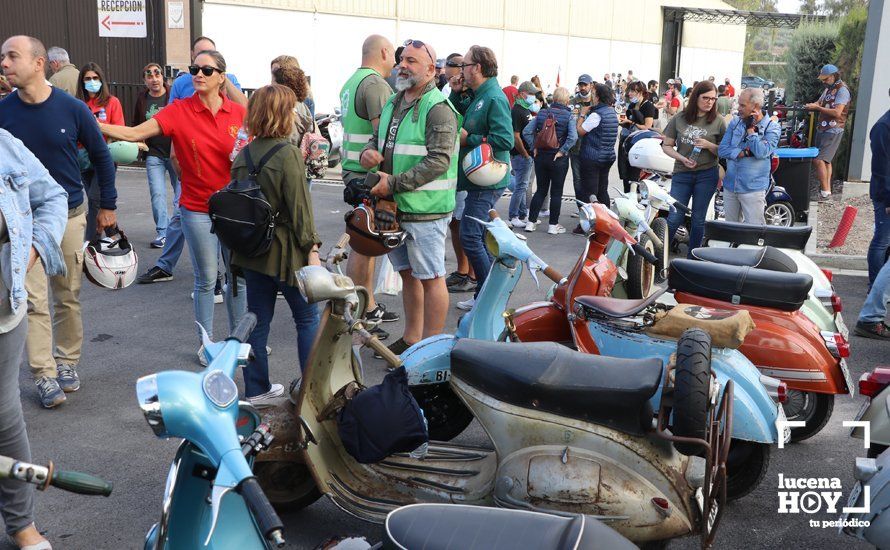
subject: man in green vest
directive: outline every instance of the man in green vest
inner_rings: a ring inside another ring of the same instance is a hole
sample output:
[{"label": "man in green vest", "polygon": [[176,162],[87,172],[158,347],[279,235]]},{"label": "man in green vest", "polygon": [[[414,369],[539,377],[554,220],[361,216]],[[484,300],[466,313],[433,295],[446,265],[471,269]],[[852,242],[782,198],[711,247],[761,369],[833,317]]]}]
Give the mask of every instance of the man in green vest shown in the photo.
[{"label": "man in green vest", "polygon": [[[443,333],[449,302],[446,285],[445,246],[448,224],[455,208],[459,114],[436,86],[435,71],[436,54],[432,47],[418,40],[408,40],[405,45],[396,80],[397,92],[383,109],[378,130],[361,154],[361,165],[368,170],[376,168],[380,180],[371,190],[372,195],[381,198],[393,197],[398,206],[398,222],[407,235],[403,245],[389,253],[389,259],[402,278],[405,319],[404,336],[388,347],[393,353],[400,354],[419,340]],[[377,211],[377,222],[387,221],[384,213]]]},{"label": "man in green vest", "polygon": [[458,105],[458,111],[464,116],[460,137],[458,189],[468,191],[460,227],[461,243],[476,275],[477,285],[474,297],[457,304],[460,309],[471,310],[475,303],[475,298],[488,275],[492,261],[484,243],[484,227],[473,219],[488,219],[488,211],[493,208],[509,183],[510,175],[509,170],[498,184],[486,187],[480,187],[470,182],[461,165],[464,157],[484,141],[490,145],[496,159],[510,165],[510,152],[514,146],[512,119],[509,104],[496,79],[498,71],[497,61],[493,51],[487,47],[472,46],[463,59],[462,66],[463,83],[458,82],[452,83],[451,102],[460,101],[461,95],[467,87],[472,97],[471,101]]},{"label": "man in green vest", "polygon": [[[377,129],[381,112],[392,94],[392,89],[381,75],[388,75],[394,64],[394,47],[388,39],[379,35],[371,35],[365,39],[362,48],[362,64],[347,81],[340,92],[341,120],[343,126],[342,177],[345,186],[344,200],[352,206],[358,206],[369,193],[364,184],[368,171],[359,161],[361,152]],[[352,251],[347,261],[347,275],[358,285],[373,290],[374,259]],[[371,293],[366,314],[366,319],[387,322],[398,321],[399,317],[395,312],[387,311],[385,305],[377,303]],[[378,326],[371,330],[380,340],[388,339],[388,333]]]}]

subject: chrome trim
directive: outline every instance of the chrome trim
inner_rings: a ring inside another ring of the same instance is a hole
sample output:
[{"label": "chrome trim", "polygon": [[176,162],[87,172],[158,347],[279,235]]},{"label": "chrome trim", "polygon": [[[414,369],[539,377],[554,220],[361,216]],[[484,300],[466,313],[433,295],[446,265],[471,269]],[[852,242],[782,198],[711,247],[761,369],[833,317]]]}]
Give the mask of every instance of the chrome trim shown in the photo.
[{"label": "chrome trim", "polygon": [[137,400],[140,408],[148,424],[152,429],[156,436],[163,438],[169,437],[164,421],[158,394],[157,377],[156,373],[138,379],[136,385]]},{"label": "chrome trim", "polygon": [[822,381],[826,380],[825,374],[820,371],[805,371],[794,369],[782,369],[774,368],[756,367],[764,374],[776,378],[784,379],[803,380],[813,380]]},{"label": "chrome trim", "polygon": [[155,550],[163,550],[168,533],[168,526],[173,500],[173,493],[176,486],[180,466],[184,449],[188,442],[184,440],[180,444],[169,470],[165,486],[162,508],[161,517],[158,523],[158,534],[156,540]]}]

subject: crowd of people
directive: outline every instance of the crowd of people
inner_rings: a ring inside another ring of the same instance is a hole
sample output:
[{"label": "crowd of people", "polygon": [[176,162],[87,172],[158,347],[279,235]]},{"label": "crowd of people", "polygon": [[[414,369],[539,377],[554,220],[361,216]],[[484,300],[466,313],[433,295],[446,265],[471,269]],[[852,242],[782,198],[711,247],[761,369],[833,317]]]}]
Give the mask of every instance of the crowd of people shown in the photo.
[{"label": "crowd of people", "polygon": [[[160,64],[148,63],[140,72],[146,87],[137,99],[130,127],[101,67],[92,61],[75,67],[64,48],[49,48],[34,37],[16,36],[3,42],[0,112],[0,236],[3,242],[0,269],[0,454],[31,459],[18,391],[18,369],[25,350],[43,407],[59,407],[82,383],[77,371],[84,347],[80,303],[84,241],[117,226],[116,167],[107,143],[114,140],[142,143],[155,236],[148,246],[162,250],[159,259],[137,279],[141,285],[169,281],[187,243],[194,273],[194,319],[212,336],[215,303],[225,302],[230,329],[247,310],[259,319],[249,341],[255,353],[244,372],[246,400],[262,408],[287,396],[284,384],[270,380],[267,342],[277,297],[282,295],[293,315],[300,366],[304,368],[319,324],[319,311],[297,291],[296,270],[319,263],[320,238],[315,228],[303,138],[317,132],[311,88],[295,56],[281,55],[270,61],[270,82],[247,97],[212,39],[201,36],[192,43],[190,66],[169,83]],[[341,86],[340,101],[343,128],[342,173],[345,203],[372,208],[378,229],[398,227],[405,235],[387,255],[401,279],[405,330],[388,348],[398,355],[422,339],[444,332],[450,292],[467,295],[455,307],[470,311],[492,265],[480,223],[508,189],[512,192],[507,212],[510,225],[532,233],[546,218],[548,235],[566,233],[560,222],[564,183],[571,171],[575,197],[609,203],[609,173],[616,161],[625,190],[639,177],[619,146],[636,130],[662,133],[664,153],[675,160],[671,193],[683,204],[692,203],[690,250],[700,243],[706,209],[722,175],[727,219],[761,224],[771,156],[778,145],[779,125],[763,113],[763,91],[747,88],[737,95],[728,78],[718,86],[712,77],[687,87],[680,78],[669,79],[662,94],[657,81],[642,82],[632,74],[579,75],[574,92],[560,85],[546,95],[538,76],[522,82],[514,75],[505,89],[498,84],[498,62],[492,49],[477,45],[439,59],[432,44],[410,39],[397,48],[384,36],[370,35],[355,56],[361,62]],[[214,231],[207,200],[230,182],[254,178],[277,217],[270,247],[260,255],[240,255],[222,244]],[[19,547],[37,550],[52,548],[34,526],[31,486],[2,482],[0,503],[7,532]],[[819,161],[829,163],[836,149],[849,99],[836,67],[826,66],[820,75],[827,91],[813,106],[823,119]],[[357,284],[371,288],[379,255],[351,252],[346,271]],[[372,298],[365,313],[380,340],[390,337],[379,323],[400,320],[398,314]],[[483,181],[467,168],[467,155],[489,155],[482,164],[505,168]],[[458,269],[448,274],[445,259],[449,231]],[[876,263],[871,280],[885,287],[890,275]],[[886,334],[887,327],[870,311],[871,332]],[[669,216],[671,237],[683,221],[681,213]],[[196,331],[197,361],[208,361]],[[167,208],[167,181],[173,194],[173,212]],[[300,380],[295,371],[291,394]],[[884,225],[890,209],[882,206]]]}]

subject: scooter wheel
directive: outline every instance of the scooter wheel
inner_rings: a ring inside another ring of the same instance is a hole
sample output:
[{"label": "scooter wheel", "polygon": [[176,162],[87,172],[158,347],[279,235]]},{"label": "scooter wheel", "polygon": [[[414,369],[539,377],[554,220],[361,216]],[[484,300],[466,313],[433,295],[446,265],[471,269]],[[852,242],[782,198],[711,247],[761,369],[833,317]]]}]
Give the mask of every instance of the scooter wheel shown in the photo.
[{"label": "scooter wheel", "polygon": [[804,427],[791,428],[791,442],[798,442],[810,438],[822,430],[827,423],[833,411],[835,396],[831,394],[826,394],[789,390],[784,406],[788,420],[802,421],[806,423]]},{"label": "scooter wheel", "polygon": [[[652,290],[656,276],[657,266],[651,264],[638,254],[631,254],[627,252],[626,270],[627,274],[626,291],[628,298],[633,299],[639,299],[648,296]],[[652,254],[658,257],[658,252],[648,235],[642,234],[639,240],[639,244]]]},{"label": "scooter wheel", "polygon": [[770,457],[770,446],[766,444],[736,439],[732,438],[727,463],[727,500],[731,501],[739,499],[749,494],[760,485],[768,470]]},{"label": "scooter wheel", "polygon": [[422,409],[427,423],[429,439],[437,441],[449,441],[464,431],[473,419],[473,415],[453,391],[448,383],[418,386],[410,386],[410,390],[418,405]]},{"label": "scooter wheel", "polygon": [[254,473],[269,501],[278,512],[290,512],[303,509],[322,497],[307,467],[300,462],[280,461],[271,461],[269,462],[256,462],[254,466]]},{"label": "scooter wheel", "polygon": [[669,230],[667,220],[664,216],[654,219],[651,225],[652,230],[659,238],[662,242],[662,247],[656,249],[656,254],[658,261],[655,266],[656,271],[654,280],[656,284],[661,284],[665,282],[667,277],[667,269],[669,265],[669,244],[668,240]]},{"label": "scooter wheel", "polygon": [[[711,339],[709,334],[701,329],[686,329],[678,340],[673,400],[673,423],[671,430],[674,435],[707,440],[711,357]],[[678,452],[688,456],[696,456],[702,453],[703,449],[700,445],[687,443],[675,442],[674,446]]]},{"label": "scooter wheel", "polygon": [[875,443],[871,443],[871,445],[867,451],[867,458],[877,458],[881,454],[889,448],[886,446]]},{"label": "scooter wheel", "polygon": [[774,203],[766,207],[764,214],[765,220],[767,225],[783,227],[789,227],[793,226],[795,219],[794,207],[788,202],[783,201]]}]

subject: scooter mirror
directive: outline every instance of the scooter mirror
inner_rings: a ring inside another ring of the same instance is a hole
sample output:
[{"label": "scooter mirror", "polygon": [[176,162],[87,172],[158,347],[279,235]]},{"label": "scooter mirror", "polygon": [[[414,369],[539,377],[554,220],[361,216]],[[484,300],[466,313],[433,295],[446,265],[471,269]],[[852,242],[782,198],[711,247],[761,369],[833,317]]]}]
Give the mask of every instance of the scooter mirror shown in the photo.
[{"label": "scooter mirror", "polygon": [[356,291],[353,281],[347,276],[332,273],[320,266],[306,266],[297,272],[298,289],[309,304],[334,299],[345,299]]}]

